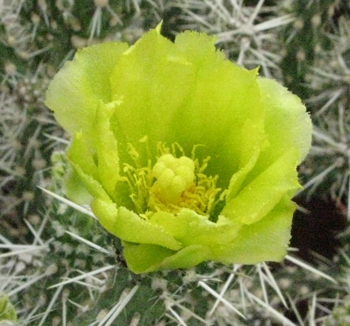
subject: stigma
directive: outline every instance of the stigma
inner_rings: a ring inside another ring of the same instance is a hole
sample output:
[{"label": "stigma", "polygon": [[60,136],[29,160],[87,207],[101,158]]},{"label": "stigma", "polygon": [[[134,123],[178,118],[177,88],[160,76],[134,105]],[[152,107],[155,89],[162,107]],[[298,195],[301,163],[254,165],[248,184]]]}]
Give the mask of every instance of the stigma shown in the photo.
[{"label": "stigma", "polygon": [[155,180],[150,190],[151,198],[155,197],[164,204],[175,205],[179,206],[183,200],[183,195],[187,189],[188,192],[195,184],[195,164],[191,159],[185,156],[178,158],[175,157],[171,154],[165,154],[158,159],[152,170],[152,173]]}]

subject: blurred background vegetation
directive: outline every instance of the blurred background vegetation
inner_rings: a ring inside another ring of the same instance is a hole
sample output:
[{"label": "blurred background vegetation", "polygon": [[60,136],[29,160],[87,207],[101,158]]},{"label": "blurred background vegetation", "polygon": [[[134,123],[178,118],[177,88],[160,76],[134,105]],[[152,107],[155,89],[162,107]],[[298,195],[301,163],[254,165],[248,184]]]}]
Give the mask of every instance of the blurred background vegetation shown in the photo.
[{"label": "blurred background vegetation", "polygon": [[[350,2],[346,0],[93,0],[0,0],[0,325],[159,325],[332,325],[343,326],[350,325],[350,233],[348,228],[350,185]],[[200,31],[217,36],[217,47],[225,52],[228,58],[248,68],[260,67],[260,75],[277,79],[302,99],[311,115],[314,124],[313,145],[309,156],[299,168],[303,189],[296,197],[299,208],[294,217],[291,246],[296,249],[283,264],[260,264],[256,266],[224,266],[208,262],[188,271],[159,272],[135,277],[123,264],[118,239],[111,238],[83,209],[77,210],[45,193],[38,186],[63,197],[62,182],[65,169],[64,150],[69,140],[43,103],[46,86],[66,60],[72,59],[77,49],[92,44],[109,41],[124,41],[132,44],[146,31],[156,26],[162,19],[163,23],[162,33],[171,40],[180,32],[188,29]]]}]

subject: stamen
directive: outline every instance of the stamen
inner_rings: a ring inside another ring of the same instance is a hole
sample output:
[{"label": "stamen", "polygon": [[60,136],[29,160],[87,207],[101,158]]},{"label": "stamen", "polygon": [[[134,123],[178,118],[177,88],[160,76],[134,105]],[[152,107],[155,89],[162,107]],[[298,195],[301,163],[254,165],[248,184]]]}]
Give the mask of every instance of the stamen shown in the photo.
[{"label": "stamen", "polygon": [[[130,193],[130,197],[133,204],[135,212],[146,219],[155,212],[160,211],[164,211],[176,214],[183,208],[188,208],[201,215],[212,217],[214,210],[218,203],[225,200],[225,193],[221,189],[216,187],[218,176],[208,176],[204,173],[210,159],[210,156],[200,161],[195,156],[195,150],[199,145],[195,146],[191,153],[191,158],[187,157],[182,147],[177,143],[171,144],[171,149],[163,143],[157,143],[158,159],[154,164],[149,156],[147,162],[147,166],[142,166],[142,159],[140,155],[132,144],[128,144],[128,151],[134,166],[125,163],[123,169],[123,175],[119,180],[127,183]],[[144,137],[139,141],[146,146],[146,153],[150,155],[148,138]]]}]

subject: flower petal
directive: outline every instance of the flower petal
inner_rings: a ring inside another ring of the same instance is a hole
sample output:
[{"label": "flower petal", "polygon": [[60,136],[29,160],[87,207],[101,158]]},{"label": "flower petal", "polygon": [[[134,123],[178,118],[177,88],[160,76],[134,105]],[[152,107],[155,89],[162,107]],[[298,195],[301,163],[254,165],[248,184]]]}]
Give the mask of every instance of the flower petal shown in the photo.
[{"label": "flower petal", "polygon": [[240,132],[241,136],[239,150],[237,154],[238,167],[238,171],[231,177],[226,196],[226,201],[230,202],[232,198],[234,198],[241,189],[241,187],[246,178],[249,173],[254,167],[257,161],[262,150],[266,147],[265,134],[261,131],[260,127],[256,127],[254,123],[250,120],[247,120],[238,133]]},{"label": "flower petal", "polygon": [[127,242],[123,241],[123,254],[125,259],[127,263],[128,268],[132,271],[137,274],[147,272],[158,270],[161,263],[168,257],[170,257],[176,253],[176,252],[160,246],[148,244],[139,244]]},{"label": "flower petal", "polygon": [[80,167],[85,174],[89,175],[98,181],[98,171],[97,167],[93,158],[93,153],[91,148],[86,137],[85,133],[81,132],[76,132],[74,135],[70,145],[68,149],[67,156],[69,161],[74,163]]},{"label": "flower petal", "polygon": [[72,167],[73,166],[70,166],[64,179],[64,192],[69,199],[78,204],[83,205],[90,205],[90,203],[93,197],[90,193],[82,180]]},{"label": "flower petal", "polygon": [[195,76],[191,65],[172,42],[161,36],[158,30],[152,30],[147,33],[133,46],[123,54],[113,70],[111,77],[112,92],[115,100],[122,100],[121,106],[116,110],[115,115],[119,129],[116,134],[122,133],[128,142],[136,142],[146,135],[152,140],[165,142],[174,140],[172,122],[174,111],[183,105],[191,90]]},{"label": "flower petal", "polygon": [[94,199],[91,204],[92,210],[99,220],[102,225],[111,233],[123,240],[128,242],[150,244],[154,244],[173,250],[178,250],[182,247],[181,243],[175,240],[173,236],[168,233],[163,227],[150,223],[139,216],[123,207],[117,208],[115,204],[99,199]]},{"label": "flower petal", "polygon": [[[75,173],[67,181],[76,187],[78,191],[81,185],[73,179],[77,176],[80,178],[81,182],[93,197],[103,198],[105,200],[110,201],[110,198],[103,187],[99,181],[98,169],[93,159],[92,155],[91,150],[87,141],[84,134],[80,132],[76,132],[74,136],[70,146],[67,153],[67,157],[69,162],[73,168]],[[80,199],[86,198],[86,192],[82,192],[72,197],[82,198]],[[68,183],[66,186],[70,184]]]},{"label": "flower petal", "polygon": [[109,77],[115,65],[118,61],[121,55],[129,46],[124,43],[105,43],[78,50],[73,61],[66,62],[62,68],[51,82],[47,91],[45,104],[54,112],[57,120],[67,132],[71,134],[82,129],[88,131],[94,122],[95,114],[101,100],[106,103],[112,101],[110,82]]},{"label": "flower petal", "polygon": [[188,209],[183,209],[176,215],[164,212],[158,212],[153,214],[149,219],[150,223],[161,226],[185,247],[196,244],[200,245],[211,246],[218,244],[223,244],[231,242],[237,235],[241,227],[238,223],[234,223],[222,216],[220,216],[217,222],[211,222],[206,217],[199,215],[193,211]]},{"label": "flower petal", "polygon": [[272,210],[286,193],[291,198],[296,190],[300,187],[297,180],[296,165],[299,158],[299,150],[291,149],[283,155],[274,163],[257,177],[243,188],[236,197],[232,198],[226,205],[222,212],[230,220],[245,224],[249,224],[256,223]]},{"label": "flower petal", "polygon": [[270,146],[261,156],[259,166],[267,166],[290,148],[295,148],[299,150],[298,164],[300,164],[307,154],[311,145],[312,125],[310,117],[300,99],[274,80],[263,78],[257,78],[266,114],[265,119],[265,128]]},{"label": "flower petal", "polygon": [[213,255],[211,251],[208,247],[200,245],[193,245],[186,247],[179,251],[175,252],[166,249],[158,246],[152,245],[123,243],[124,248],[123,250],[129,269],[136,273],[142,273],[162,270],[184,268],[191,268],[204,261],[210,260]]},{"label": "flower petal", "polygon": [[107,105],[101,102],[96,112],[95,122],[91,129],[91,135],[96,153],[97,159],[97,166],[99,181],[110,196],[113,196],[119,176],[119,161],[117,141],[116,140],[110,126],[110,116],[112,115],[114,108],[120,103],[111,103]]},{"label": "flower petal", "polygon": [[263,261],[274,261],[279,262],[285,257],[290,239],[291,223],[296,204],[292,202],[288,196],[284,196],[275,208],[266,216],[258,222],[244,226],[241,230],[237,238],[229,245],[214,248],[219,250],[215,252],[216,259],[225,263],[254,264]]},{"label": "flower petal", "polygon": [[[191,96],[185,106],[179,109],[173,123],[175,129],[180,131],[177,135],[177,141],[189,150],[193,144],[204,144],[207,150],[204,155],[210,155],[211,159],[206,172],[210,175],[219,175],[218,187],[226,188],[232,175],[242,167],[241,161],[241,155],[244,150],[244,145],[250,142],[250,149],[257,141],[260,145],[264,127],[264,112],[261,104],[259,88],[256,80],[257,70],[249,71],[225,59],[223,53],[215,50],[213,37],[200,33],[187,31],[178,35],[175,42],[178,48],[187,55],[187,60],[191,62],[196,72],[196,81],[191,92]],[[253,121],[257,132],[250,139],[250,133],[242,135],[242,130],[247,121]],[[243,136],[248,141],[242,142]]]}]

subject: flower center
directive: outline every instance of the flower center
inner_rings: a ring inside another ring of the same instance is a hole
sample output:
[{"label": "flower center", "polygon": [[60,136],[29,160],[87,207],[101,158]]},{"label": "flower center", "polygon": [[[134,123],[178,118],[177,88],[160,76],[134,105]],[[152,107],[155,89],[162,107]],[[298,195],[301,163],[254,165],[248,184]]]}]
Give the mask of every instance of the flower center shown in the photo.
[{"label": "flower center", "polygon": [[[218,176],[208,176],[203,173],[209,161],[209,157],[200,162],[195,156],[195,150],[192,151],[192,158],[187,157],[184,153],[183,149],[177,144],[173,145],[171,150],[165,146],[159,143],[158,150],[159,156],[152,168],[150,157],[148,161],[148,166],[142,167],[140,160],[140,156],[133,146],[129,144],[129,153],[134,163],[133,165],[125,164],[123,171],[126,174],[119,179],[127,183],[130,193],[130,197],[134,206],[134,210],[141,216],[146,218],[157,211],[166,211],[176,214],[183,208],[188,208],[193,210],[199,214],[210,217],[214,214],[214,210],[218,202],[224,200],[224,193],[221,189],[216,187]],[[179,151],[181,155],[177,155]]]},{"label": "flower center", "polygon": [[152,174],[156,181],[155,181],[150,190],[151,200],[158,200],[164,204],[179,205],[183,199],[182,196],[184,192],[194,186],[195,176],[195,164],[191,159],[185,156],[178,158],[175,157],[171,154],[165,154],[158,159],[152,170]]}]

